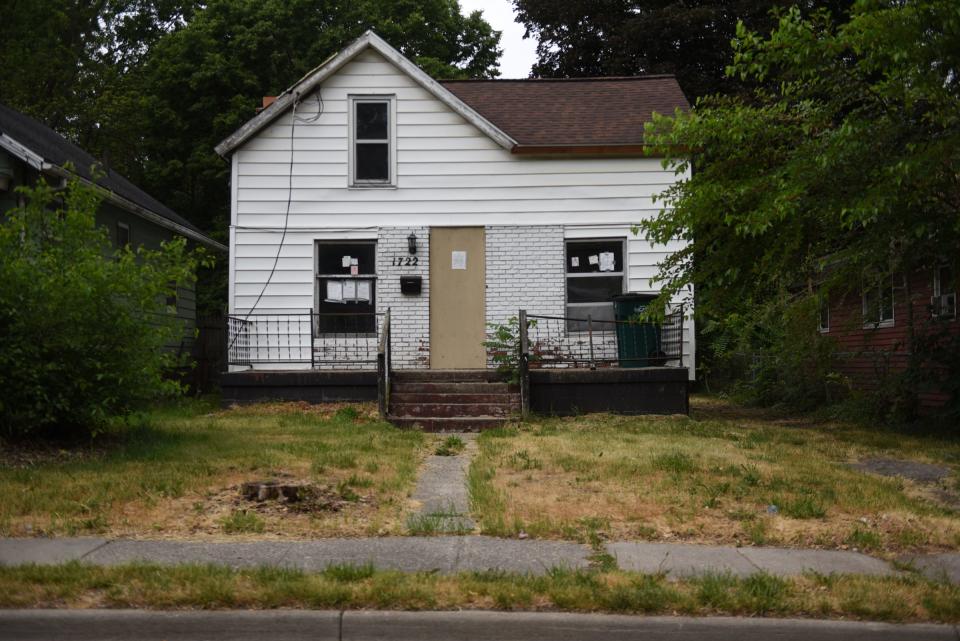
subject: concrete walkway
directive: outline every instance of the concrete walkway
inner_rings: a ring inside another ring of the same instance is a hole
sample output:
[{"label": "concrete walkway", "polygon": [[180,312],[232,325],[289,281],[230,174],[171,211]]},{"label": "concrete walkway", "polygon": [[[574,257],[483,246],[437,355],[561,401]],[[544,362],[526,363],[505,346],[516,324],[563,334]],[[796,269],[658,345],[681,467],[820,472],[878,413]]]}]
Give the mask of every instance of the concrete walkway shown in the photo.
[{"label": "concrete walkway", "polygon": [[470,516],[469,499],[466,476],[472,458],[476,450],[476,433],[461,433],[457,434],[442,434],[440,438],[459,437],[465,444],[465,449],[457,456],[444,456],[432,455],[428,457],[411,498],[418,504],[419,510],[409,519],[408,526],[415,533],[447,533],[464,534],[475,530],[475,524]]},{"label": "concrete walkway", "polygon": [[[51,564],[75,561],[101,565],[115,565],[136,562],[151,562],[160,564],[211,563],[237,568],[266,565],[298,568],[312,573],[337,564],[370,564],[379,569],[452,573],[463,571],[501,570],[520,573],[542,574],[555,567],[587,568],[592,550],[584,545],[559,541],[504,539],[484,536],[413,536],[299,541],[214,542],[80,538],[66,539],[0,539],[0,565]],[[899,572],[889,563],[860,553],[841,551],[646,543],[642,542],[610,542],[606,547],[621,569],[647,573],[661,573],[678,576],[728,572],[741,577],[763,571],[782,576],[798,575],[804,572],[890,576]],[[930,578],[960,583],[960,553],[910,557],[902,560]]]},{"label": "concrete walkway", "polygon": [[101,641],[132,638],[141,641],[258,641],[262,639],[352,641],[388,640],[393,641],[623,641],[641,639],[648,641],[771,641],[890,641],[908,639],[912,641],[957,641],[957,629],[952,625],[870,623],[866,622],[718,617],[653,617],[614,615],[472,611],[450,612],[341,611],[194,611],[164,612],[137,610],[0,610],[0,641],[44,641],[58,639],[77,641]]}]

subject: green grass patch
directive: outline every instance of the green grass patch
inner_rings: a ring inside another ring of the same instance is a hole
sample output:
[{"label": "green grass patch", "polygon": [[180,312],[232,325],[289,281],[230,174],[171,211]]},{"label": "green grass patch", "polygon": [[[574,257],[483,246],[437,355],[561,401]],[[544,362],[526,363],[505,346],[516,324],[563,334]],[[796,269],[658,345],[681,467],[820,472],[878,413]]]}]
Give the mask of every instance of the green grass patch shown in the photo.
[{"label": "green grass patch", "polygon": [[[561,418],[540,417],[479,435],[468,478],[473,514],[483,533],[511,537],[523,531],[533,536],[590,542],[593,537],[701,542],[705,543],[833,547],[854,545],[891,557],[901,552],[952,549],[960,543],[960,514],[931,500],[931,494],[909,481],[864,473],[850,466],[853,461],[880,456],[944,464],[959,471],[960,441],[929,435],[900,433],[798,416],[784,416],[736,407],[720,400],[694,398],[692,417],[624,416],[598,414]],[[598,517],[607,521],[596,533],[583,524]],[[870,523],[858,533],[852,533],[851,523]]]},{"label": "green grass patch", "polygon": [[434,452],[435,455],[440,456],[458,456],[465,448],[466,444],[461,437],[454,435],[446,438],[439,444]]},{"label": "green grass patch", "polygon": [[0,608],[63,607],[189,609],[198,608],[256,608],[437,609],[482,609],[567,611],[645,614],[768,616],[878,620],[896,622],[926,621],[960,623],[960,587],[909,575],[901,577],[868,577],[806,575],[785,579],[761,573],[742,578],[724,574],[679,579],[611,570],[576,570],[555,568],[540,576],[496,571],[450,574],[378,571],[369,565],[335,565],[315,574],[287,568],[234,569],[208,565],[166,566],[147,564],[102,567],[75,563],[49,566],[26,565],[0,568]]},{"label": "green grass patch", "polygon": [[[234,515],[229,490],[241,482],[283,475],[336,490],[355,505],[336,513],[303,515],[261,513],[266,529],[304,536],[360,535],[402,532],[404,503],[425,453],[426,436],[416,431],[403,431],[377,419],[371,405],[310,406],[298,404],[267,404],[222,411],[204,402],[183,402],[151,411],[119,425],[91,445],[29,457],[30,463],[19,467],[0,466],[0,536],[72,535],[101,534],[121,536],[154,535],[215,535],[224,531],[255,534],[263,530]],[[0,444],[9,456],[23,446]]]},{"label": "green grass patch", "polygon": [[265,528],[265,523],[257,514],[246,510],[235,510],[227,516],[223,517],[220,522],[224,533],[231,534],[262,533]]}]

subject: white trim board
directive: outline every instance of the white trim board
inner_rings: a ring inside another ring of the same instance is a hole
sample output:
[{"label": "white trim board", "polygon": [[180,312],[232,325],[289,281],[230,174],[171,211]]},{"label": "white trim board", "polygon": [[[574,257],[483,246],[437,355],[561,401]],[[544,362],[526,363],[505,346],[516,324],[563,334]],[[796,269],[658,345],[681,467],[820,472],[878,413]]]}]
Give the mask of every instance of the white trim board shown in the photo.
[{"label": "white trim board", "polygon": [[368,30],[341,51],[331,57],[277,97],[273,103],[218,144],[214,150],[224,158],[278,117],[293,107],[294,103],[314,90],[325,80],[367,48],[376,50],[399,69],[455,112],[473,125],[503,148],[509,150],[516,146],[517,142],[445,88],[372,31]]}]

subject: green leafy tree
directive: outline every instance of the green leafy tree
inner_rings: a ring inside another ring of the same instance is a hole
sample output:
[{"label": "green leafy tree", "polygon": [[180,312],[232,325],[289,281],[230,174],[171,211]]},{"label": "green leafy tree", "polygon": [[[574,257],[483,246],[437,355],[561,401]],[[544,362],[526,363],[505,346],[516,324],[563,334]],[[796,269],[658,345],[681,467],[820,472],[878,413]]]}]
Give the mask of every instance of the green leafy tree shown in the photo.
[{"label": "green leafy tree", "polygon": [[61,192],[41,182],[35,189],[20,188],[27,204],[7,213],[0,226],[0,354],[0,434],[21,435],[50,431],[96,433],[110,417],[127,412],[141,403],[178,390],[179,384],[165,376],[178,364],[174,350],[164,348],[179,341],[183,328],[164,302],[177,286],[191,286],[201,253],[187,251],[184,239],[167,242],[160,251],[112,249],[106,231],[94,223],[100,197],[90,188],[73,181]]},{"label": "green leafy tree", "polygon": [[[766,37],[739,26],[729,75],[756,86],[749,97],[717,97],[701,100],[695,113],[656,118],[647,131],[651,151],[686,178],[662,194],[665,207],[660,216],[641,225],[641,231],[659,243],[680,236],[692,242],[661,265],[666,295],[687,291],[688,284],[698,286],[698,313],[723,327],[726,318],[762,309],[775,299],[787,307],[818,290],[838,295],[859,289],[865,274],[894,274],[906,299],[912,299],[908,275],[943,261],[955,261],[960,232],[960,6],[950,0],[907,2],[860,0],[846,23],[837,25],[825,11],[806,17],[796,8],[783,13],[775,30]],[[905,319],[912,344],[918,323],[911,317]]]},{"label": "green leafy tree", "polygon": [[[730,41],[734,38],[738,24],[743,22],[749,29],[766,33],[777,25],[771,9],[789,7],[795,0],[760,1],[756,0],[632,0],[512,0],[519,20],[538,41],[538,59],[532,75],[542,77],[565,77],[667,73],[676,75],[683,89],[691,99],[714,93],[740,92],[743,88],[739,80],[724,73],[731,60]],[[838,15],[846,12],[852,0],[804,0],[800,3],[806,12],[816,8],[828,8]]]},{"label": "green leafy tree", "polygon": [[119,149],[113,156],[134,180],[203,229],[225,239],[229,207],[228,191],[229,165],[213,152],[214,146],[255,114],[263,96],[278,94],[370,27],[433,75],[440,77],[495,77],[497,69],[499,35],[476,13],[463,17],[455,0],[360,0],[345,3],[326,0],[216,0],[197,13],[187,26],[160,38],[136,73],[130,75],[104,110],[105,127],[129,141],[123,160]]}]

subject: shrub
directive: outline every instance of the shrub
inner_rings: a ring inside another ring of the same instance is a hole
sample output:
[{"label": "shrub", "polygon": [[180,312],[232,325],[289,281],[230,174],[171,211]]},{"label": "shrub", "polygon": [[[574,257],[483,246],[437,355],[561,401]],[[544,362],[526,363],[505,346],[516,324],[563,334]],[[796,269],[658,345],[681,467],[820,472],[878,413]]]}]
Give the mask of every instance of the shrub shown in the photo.
[{"label": "shrub", "polygon": [[176,352],[165,347],[178,342],[183,328],[165,306],[175,287],[192,285],[200,252],[188,252],[183,238],[165,243],[160,251],[112,249],[106,230],[94,223],[100,200],[94,190],[75,181],[59,192],[41,182],[35,189],[19,188],[27,203],[0,218],[0,389],[0,433],[10,436],[59,430],[72,434],[96,434],[110,417],[131,411],[139,404],[179,390],[179,384],[163,376],[179,364]]}]

